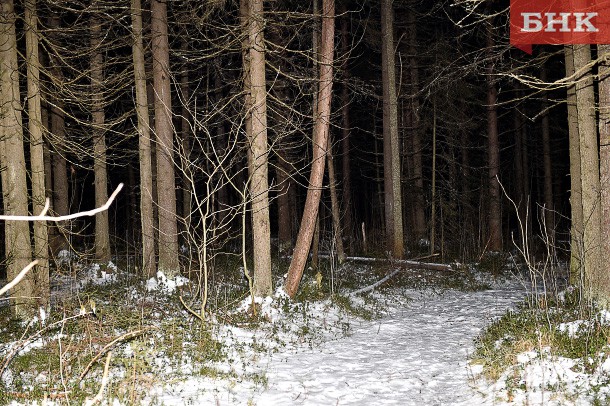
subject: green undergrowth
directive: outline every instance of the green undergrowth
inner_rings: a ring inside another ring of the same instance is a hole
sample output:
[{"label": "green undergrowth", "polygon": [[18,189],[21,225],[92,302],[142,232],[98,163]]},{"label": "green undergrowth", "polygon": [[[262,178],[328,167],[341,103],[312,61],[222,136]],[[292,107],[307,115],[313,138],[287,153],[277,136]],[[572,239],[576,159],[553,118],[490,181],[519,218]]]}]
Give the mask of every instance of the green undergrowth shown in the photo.
[{"label": "green undergrowth", "polygon": [[[81,404],[98,393],[106,359],[110,353],[109,382],[105,397],[117,399],[123,404],[158,403],[150,389],[195,377],[226,381],[229,386],[246,381],[258,388],[268,384],[265,371],[256,367],[257,354],[266,354],[288,347],[313,347],[327,339],[349,335],[352,324],[381,317],[387,305],[387,296],[402,295],[405,289],[450,289],[475,290],[488,288],[476,276],[476,271],[469,267],[457,268],[450,272],[419,270],[405,268],[374,290],[356,295],[352,292],[375,283],[397,269],[395,265],[384,263],[367,264],[321,261],[316,269],[305,269],[297,295],[292,300],[278,292],[271,303],[259,303],[248,308],[243,305],[250,296],[241,258],[233,255],[218,255],[208,263],[206,307],[201,311],[205,280],[198,267],[187,273],[190,283],[169,294],[146,290],[146,279],[121,271],[113,284],[87,286],[54,296],[52,310],[48,319],[28,324],[12,319],[6,307],[0,309],[0,360],[7,368],[0,382],[0,405],[14,400],[27,403],[47,399],[68,404]],[[273,262],[274,285],[281,287],[288,260],[280,259]]]},{"label": "green undergrowth", "polygon": [[[584,302],[576,289],[569,289],[556,296],[530,296],[516,309],[508,311],[500,318],[492,323],[476,340],[476,349],[472,357],[472,365],[483,365],[483,376],[491,381],[497,381],[509,370],[519,371],[523,367],[519,366],[518,355],[525,353],[535,353],[539,357],[561,357],[575,360],[573,371],[590,374],[599,373],[601,364],[605,361],[610,350],[610,321],[605,313],[593,304]],[[523,381],[509,374],[505,382],[509,395],[512,390],[522,389]],[[608,377],[597,380],[607,382]],[[546,388],[553,391],[559,388]]]}]

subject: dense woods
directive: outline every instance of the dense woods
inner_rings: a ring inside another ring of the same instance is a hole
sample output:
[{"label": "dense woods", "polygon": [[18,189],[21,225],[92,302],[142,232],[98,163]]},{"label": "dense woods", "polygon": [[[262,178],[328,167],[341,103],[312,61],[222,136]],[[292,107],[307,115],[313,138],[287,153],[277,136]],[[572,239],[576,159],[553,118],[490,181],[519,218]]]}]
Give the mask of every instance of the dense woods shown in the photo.
[{"label": "dense woods", "polygon": [[[113,260],[142,275],[183,275],[200,282],[203,315],[210,275],[221,271],[215,260],[224,255],[240,256],[254,296],[267,296],[284,273],[287,293],[294,297],[308,262],[315,266],[319,253],[336,255],[341,262],[351,255],[411,260],[431,254],[434,262],[466,262],[519,249],[532,260],[570,261],[573,283],[604,304],[610,299],[608,218],[608,46],[535,46],[532,56],[510,46],[508,35],[508,4],[487,1],[349,0],[279,1],[247,0],[225,1],[157,0],[107,1],[2,0],[0,27],[2,134],[0,145],[3,208],[6,215],[40,215],[48,197],[52,216],[74,214],[102,206],[120,183],[126,185],[109,210],[65,221],[5,221],[0,226],[3,239],[1,276],[11,280],[35,258],[40,262],[10,294],[13,310],[22,317],[49,303],[49,273],[59,270],[66,256],[84,257],[104,265]],[[273,266],[278,258],[290,257],[289,268]]]}]

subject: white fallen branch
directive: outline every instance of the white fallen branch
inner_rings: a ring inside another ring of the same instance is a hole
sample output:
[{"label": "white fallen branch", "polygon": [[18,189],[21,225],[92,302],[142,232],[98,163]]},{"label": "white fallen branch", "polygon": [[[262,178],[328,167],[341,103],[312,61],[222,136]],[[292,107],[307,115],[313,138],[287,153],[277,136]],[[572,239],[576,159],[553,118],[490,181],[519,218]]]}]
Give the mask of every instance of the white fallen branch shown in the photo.
[{"label": "white fallen branch", "polygon": [[6,292],[11,289],[20,282],[31,269],[38,264],[38,260],[34,260],[24,268],[21,271],[13,280],[0,289],[0,295],[4,294]]},{"label": "white fallen branch", "polygon": [[402,270],[400,269],[396,269],[391,273],[386,276],[373,284],[349,293],[348,292],[348,296],[351,296],[367,292],[372,290],[383,283],[388,280],[396,274]]},{"label": "white fallen branch", "polygon": [[84,404],[87,406],[92,406],[98,403],[101,403],[103,399],[104,391],[107,385],[108,381],[109,367],[112,353],[113,352],[109,351],[107,357],[105,364],[104,371],[99,391],[96,396],[92,399],[87,399]]},{"label": "white fallen branch", "polygon": [[48,221],[57,222],[69,220],[86,216],[93,216],[108,209],[111,205],[118,194],[123,188],[124,184],[120,183],[116,189],[111,195],[103,206],[90,210],[62,216],[50,216],[46,215],[50,204],[48,197],[46,200],[45,206],[40,214],[31,216],[25,215],[0,215],[0,220],[11,221]]},{"label": "white fallen branch", "polygon": [[[409,260],[386,258],[365,257],[350,256],[346,257],[346,261],[361,262],[384,262],[391,263],[397,265],[402,265],[411,268],[418,268],[431,270],[446,271],[450,272],[454,270],[452,266],[448,264],[426,262],[415,260]],[[327,254],[319,254],[319,258],[327,258],[330,256]]]}]

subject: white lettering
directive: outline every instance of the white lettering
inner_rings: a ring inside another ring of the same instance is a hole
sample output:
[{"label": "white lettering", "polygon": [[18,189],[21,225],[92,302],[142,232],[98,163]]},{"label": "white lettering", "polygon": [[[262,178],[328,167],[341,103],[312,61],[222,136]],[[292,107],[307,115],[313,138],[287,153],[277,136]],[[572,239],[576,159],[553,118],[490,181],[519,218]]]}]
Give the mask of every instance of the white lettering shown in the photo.
[{"label": "white lettering", "polygon": [[547,18],[547,27],[545,28],[545,32],[554,32],[558,31],[554,28],[556,24],[562,25],[558,32],[570,32],[569,23],[569,17],[572,13],[567,13],[561,12],[563,13],[559,13],[560,18],[555,20],[556,13],[545,13],[545,17]]},{"label": "white lettering", "polygon": [[[591,18],[595,17],[599,14],[596,12],[592,12],[586,13],[586,17],[585,19],[585,13],[579,12],[573,14],[576,18],[576,23],[575,27],[573,31],[576,32],[598,32],[598,29],[590,22]],[[583,26],[587,26],[586,30]]]},{"label": "white lettering", "polygon": [[541,20],[542,16],[541,13],[521,13],[523,20],[523,28],[520,30],[523,32],[540,32],[543,28],[543,24]]}]

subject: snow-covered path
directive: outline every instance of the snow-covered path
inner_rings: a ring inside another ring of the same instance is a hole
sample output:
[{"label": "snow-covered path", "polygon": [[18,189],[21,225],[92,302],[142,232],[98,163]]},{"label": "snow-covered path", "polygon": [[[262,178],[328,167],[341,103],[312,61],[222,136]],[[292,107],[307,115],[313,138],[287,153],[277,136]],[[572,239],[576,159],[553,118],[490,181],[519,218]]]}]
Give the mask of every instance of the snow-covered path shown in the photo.
[{"label": "snow-covered path", "polygon": [[523,290],[503,289],[478,292],[446,292],[440,295],[433,295],[411,292],[412,302],[395,304],[386,317],[357,326],[352,335],[297,354],[274,354],[268,367],[269,384],[267,390],[253,396],[254,403],[260,405],[373,405],[461,405],[481,404],[486,401],[469,388],[468,354],[473,351],[473,340],[492,318],[501,314],[523,297]]}]

